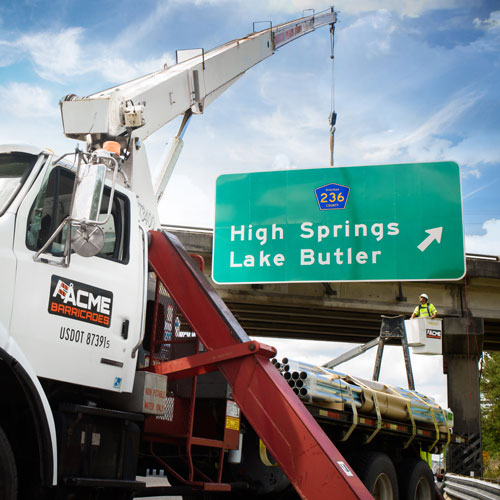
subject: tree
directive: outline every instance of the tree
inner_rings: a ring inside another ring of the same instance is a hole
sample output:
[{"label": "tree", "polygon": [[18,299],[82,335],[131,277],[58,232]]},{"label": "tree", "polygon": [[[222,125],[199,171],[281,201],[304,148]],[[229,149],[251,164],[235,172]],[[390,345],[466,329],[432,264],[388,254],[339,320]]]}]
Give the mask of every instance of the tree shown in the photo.
[{"label": "tree", "polygon": [[482,442],[483,450],[489,453],[489,459],[485,471],[485,476],[496,478],[500,478],[500,352],[485,352],[483,359],[483,373],[481,381],[481,406]]}]

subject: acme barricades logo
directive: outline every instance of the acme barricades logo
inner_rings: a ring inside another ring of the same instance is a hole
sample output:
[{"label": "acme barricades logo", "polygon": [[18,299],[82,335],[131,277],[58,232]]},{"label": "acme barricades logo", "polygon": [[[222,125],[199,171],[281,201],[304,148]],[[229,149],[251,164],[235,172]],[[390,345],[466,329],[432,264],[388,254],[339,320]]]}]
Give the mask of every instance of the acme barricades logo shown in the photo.
[{"label": "acme barricades logo", "polygon": [[439,330],[430,329],[426,329],[426,338],[439,339],[441,339],[441,331]]},{"label": "acme barricades logo", "polygon": [[75,319],[103,327],[109,328],[111,319],[113,296],[112,292],[108,291],[86,284],[54,275],[52,274],[48,310],[49,313],[71,319]]},{"label": "acme barricades logo", "polygon": [[314,189],[320,210],[325,210],[344,209],[346,205],[350,190],[349,187],[334,183],[331,183]]}]

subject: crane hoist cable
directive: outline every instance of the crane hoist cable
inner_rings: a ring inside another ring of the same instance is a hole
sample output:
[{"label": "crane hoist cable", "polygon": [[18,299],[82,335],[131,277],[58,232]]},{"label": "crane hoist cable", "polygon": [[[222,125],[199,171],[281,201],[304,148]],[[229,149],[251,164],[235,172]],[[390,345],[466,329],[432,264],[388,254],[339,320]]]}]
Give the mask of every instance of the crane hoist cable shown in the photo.
[{"label": "crane hoist cable", "polygon": [[330,166],[334,167],[334,139],[335,127],[337,118],[337,114],[335,110],[335,92],[334,69],[334,37],[335,25],[331,23],[330,28],[330,45],[331,51],[330,55],[331,65],[331,106],[329,118],[330,128]]}]

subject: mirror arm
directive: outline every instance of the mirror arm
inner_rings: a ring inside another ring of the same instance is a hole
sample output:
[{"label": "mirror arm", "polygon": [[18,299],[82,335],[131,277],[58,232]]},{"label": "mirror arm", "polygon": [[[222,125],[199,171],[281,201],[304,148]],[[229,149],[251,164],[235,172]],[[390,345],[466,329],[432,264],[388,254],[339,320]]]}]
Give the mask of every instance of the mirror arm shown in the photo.
[{"label": "mirror arm", "polygon": [[[33,261],[40,262],[43,260],[40,256],[53,242],[58,235],[63,229],[67,223],[71,229],[71,220],[68,215],[61,223],[58,227],[46,242],[36,253],[33,257]],[[66,237],[66,241],[63,253],[63,257],[60,262],[48,260],[48,262],[52,264],[57,265],[64,267],[68,267],[70,263],[71,247],[71,230],[68,230],[68,233]]]}]

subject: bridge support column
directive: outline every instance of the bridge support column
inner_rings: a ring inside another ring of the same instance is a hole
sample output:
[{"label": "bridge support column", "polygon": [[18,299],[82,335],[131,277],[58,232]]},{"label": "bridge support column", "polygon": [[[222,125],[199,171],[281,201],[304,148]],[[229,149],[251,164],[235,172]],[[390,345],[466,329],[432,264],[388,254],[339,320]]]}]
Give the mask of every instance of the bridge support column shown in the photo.
[{"label": "bridge support column", "polygon": [[482,476],[481,420],[480,415],[479,361],[482,351],[484,332],[483,319],[470,317],[468,321],[464,318],[445,318],[443,324],[443,338],[444,372],[447,376],[448,405],[454,414],[454,432],[466,436],[469,441],[467,445],[450,445],[447,461],[447,471],[469,476],[472,470],[475,476]]}]

